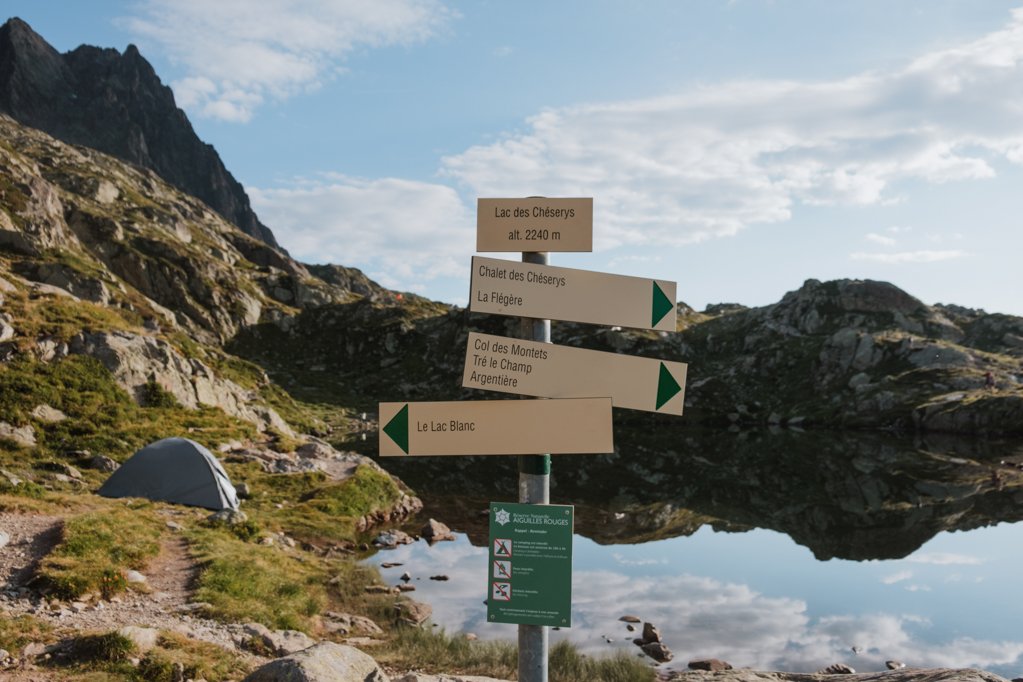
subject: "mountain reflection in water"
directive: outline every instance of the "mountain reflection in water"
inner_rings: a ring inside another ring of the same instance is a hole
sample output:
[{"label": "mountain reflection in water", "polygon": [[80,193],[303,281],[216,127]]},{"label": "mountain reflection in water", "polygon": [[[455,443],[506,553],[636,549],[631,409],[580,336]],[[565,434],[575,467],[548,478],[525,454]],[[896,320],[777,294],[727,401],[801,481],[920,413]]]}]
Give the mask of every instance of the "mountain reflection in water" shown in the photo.
[{"label": "mountain reflection in water", "polygon": [[[677,657],[670,667],[683,667],[691,658],[716,656],[739,666],[809,672],[841,660],[862,671],[884,669],[884,660],[897,659],[914,666],[982,667],[1010,678],[1023,674],[1023,611],[1018,586],[1023,552],[1023,476],[1023,443],[930,437],[925,440],[813,432],[694,433],[675,437],[669,442],[619,428],[615,438],[623,447],[617,455],[554,457],[551,502],[577,505],[573,579],[573,627],[551,635],[568,638],[592,653],[620,648],[638,653],[620,616],[629,612],[657,625]],[[403,561],[402,569],[382,569],[385,580],[394,583],[405,569],[417,577],[415,598],[433,604],[435,621],[451,632],[474,632],[481,637],[515,639],[514,627],[485,623],[487,503],[515,500],[517,479],[514,458],[446,458],[387,459],[382,463],[412,486],[427,504],[424,512],[466,535],[430,548],[423,543],[375,555],[370,562]],[[453,580],[438,584],[425,577],[446,572]]]}]

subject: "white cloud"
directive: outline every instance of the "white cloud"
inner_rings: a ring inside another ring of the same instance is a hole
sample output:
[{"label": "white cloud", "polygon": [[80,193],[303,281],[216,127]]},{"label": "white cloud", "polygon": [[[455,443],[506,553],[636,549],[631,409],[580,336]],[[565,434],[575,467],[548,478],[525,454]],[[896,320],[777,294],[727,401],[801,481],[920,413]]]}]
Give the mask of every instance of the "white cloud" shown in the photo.
[{"label": "white cloud", "polygon": [[901,571],[891,575],[882,578],[881,582],[886,585],[894,584],[908,579],[913,576],[913,572],[907,570],[905,571]]},{"label": "white cloud", "polygon": [[249,188],[253,206],[263,221],[272,226],[277,237],[296,257],[305,262],[354,264],[386,287],[416,290],[417,285],[440,276],[464,276],[467,258],[474,248],[474,220],[453,189],[439,185],[391,178],[369,180],[330,175],[315,181],[300,181],[290,187],[270,189]]},{"label": "white cloud", "polygon": [[[1021,162],[1023,151],[1023,11],[1015,11],[1006,27],[971,43],[922,56],[900,70],[889,73],[871,73],[825,82],[765,81],[731,82],[649,99],[598,103],[544,110],[529,119],[525,130],[443,159],[443,172],[480,196],[593,196],[602,225],[597,246],[607,248],[627,243],[680,245],[733,234],[751,225],[786,221],[799,204],[832,205],[884,204],[901,200],[900,182],[950,183],[991,178],[999,161]],[[951,252],[915,253],[894,261],[939,259],[962,256]]]},{"label": "white cloud", "polygon": [[862,261],[871,261],[885,264],[928,263],[957,259],[969,256],[967,252],[960,250],[919,250],[917,251],[878,253],[858,252],[850,253],[850,259]]},{"label": "white cloud", "polygon": [[896,239],[875,233],[868,233],[865,238],[869,241],[885,246],[893,246],[897,243]]},{"label": "white cloud", "polygon": [[143,45],[153,43],[184,67],[188,75],[172,84],[180,107],[201,115],[232,121],[247,121],[266,99],[282,99],[317,87],[343,69],[344,59],[356,49],[422,42],[439,33],[455,14],[437,0],[263,0],[257,3],[246,0],[143,0],[138,6],[138,14],[122,21]]}]

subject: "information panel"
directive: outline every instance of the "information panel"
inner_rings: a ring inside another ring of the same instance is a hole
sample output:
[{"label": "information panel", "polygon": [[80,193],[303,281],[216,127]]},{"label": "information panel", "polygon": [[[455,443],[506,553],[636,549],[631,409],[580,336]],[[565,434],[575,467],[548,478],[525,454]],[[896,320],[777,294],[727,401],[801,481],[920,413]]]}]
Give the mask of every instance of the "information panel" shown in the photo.
[{"label": "information panel", "polygon": [[678,415],[682,415],[687,364],[681,363],[509,338],[471,332],[468,339],[462,386],[514,394],[553,398],[575,398],[609,396],[614,407],[634,409]]},{"label": "information panel", "polygon": [[566,627],[571,626],[572,552],[574,510],[573,506],[491,503],[490,510],[487,614],[490,622]]},{"label": "information panel", "polygon": [[475,312],[610,325],[676,332],[675,282],[489,258],[475,256],[472,260],[470,309]]},{"label": "information panel", "polygon": [[592,252],[593,198],[534,198],[512,199],[479,198],[477,213],[477,252]]}]

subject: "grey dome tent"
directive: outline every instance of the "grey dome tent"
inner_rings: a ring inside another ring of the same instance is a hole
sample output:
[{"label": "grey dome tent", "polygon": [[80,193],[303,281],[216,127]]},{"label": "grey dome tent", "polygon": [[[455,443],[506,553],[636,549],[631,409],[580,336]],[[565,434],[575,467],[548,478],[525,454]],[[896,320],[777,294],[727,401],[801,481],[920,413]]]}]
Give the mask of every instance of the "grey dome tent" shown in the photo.
[{"label": "grey dome tent", "polygon": [[167,438],[150,444],[138,451],[110,476],[98,491],[99,495],[112,498],[137,497],[217,510],[229,509],[236,510],[239,505],[237,494],[221,464],[204,446],[186,438]]}]

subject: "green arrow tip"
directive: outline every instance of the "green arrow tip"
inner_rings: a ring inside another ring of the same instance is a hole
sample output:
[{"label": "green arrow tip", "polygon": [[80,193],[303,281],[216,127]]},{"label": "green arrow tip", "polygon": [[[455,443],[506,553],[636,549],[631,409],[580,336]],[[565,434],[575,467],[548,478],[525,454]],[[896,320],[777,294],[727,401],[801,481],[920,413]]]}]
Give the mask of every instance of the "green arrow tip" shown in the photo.
[{"label": "green arrow tip", "polygon": [[409,410],[408,404],[405,404],[388,423],[383,430],[402,450],[405,454],[409,454],[409,431],[408,424],[409,420],[408,416]]},{"label": "green arrow tip", "polygon": [[652,321],[651,326],[655,327],[674,307],[674,304],[666,295],[656,281],[652,281]]},{"label": "green arrow tip", "polygon": [[672,375],[663,362],[660,364],[657,393],[656,406],[657,411],[682,390],[680,385]]}]

